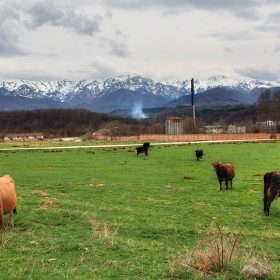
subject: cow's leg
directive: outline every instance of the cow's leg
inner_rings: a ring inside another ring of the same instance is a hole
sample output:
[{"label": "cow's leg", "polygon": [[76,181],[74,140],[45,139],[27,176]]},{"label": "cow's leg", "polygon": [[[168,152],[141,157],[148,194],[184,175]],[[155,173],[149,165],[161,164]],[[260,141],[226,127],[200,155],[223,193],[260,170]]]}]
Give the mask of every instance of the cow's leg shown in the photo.
[{"label": "cow's leg", "polygon": [[4,220],[3,209],[0,209],[0,223],[2,227],[4,233],[5,231],[6,233],[6,229],[4,225]]},{"label": "cow's leg", "polygon": [[267,206],[267,202],[268,198],[266,194],[263,199],[264,207],[264,211],[266,214]]},{"label": "cow's leg", "polygon": [[228,191],[228,180],[225,180],[226,191],[227,189]]},{"label": "cow's leg", "polygon": [[271,215],[269,213],[270,206],[273,200],[272,201],[269,197],[267,200],[265,212],[266,216],[267,216]]},{"label": "cow's leg", "polygon": [[13,213],[11,210],[10,215],[10,221],[9,226],[13,227],[14,226],[14,222],[12,217],[12,213]]},{"label": "cow's leg", "polygon": [[266,216],[270,216],[269,215],[270,206],[274,199],[277,198],[277,191],[273,191],[273,192],[269,194],[271,195],[267,195],[266,203],[266,207],[265,212]]}]

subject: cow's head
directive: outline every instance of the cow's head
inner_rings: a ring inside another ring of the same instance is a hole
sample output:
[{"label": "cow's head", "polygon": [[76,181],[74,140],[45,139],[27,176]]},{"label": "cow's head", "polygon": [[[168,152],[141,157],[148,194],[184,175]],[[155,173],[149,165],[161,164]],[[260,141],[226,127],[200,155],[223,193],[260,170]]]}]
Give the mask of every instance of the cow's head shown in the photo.
[{"label": "cow's head", "polygon": [[217,169],[220,167],[221,163],[222,162],[212,162],[211,164],[213,167],[213,171],[217,172]]}]

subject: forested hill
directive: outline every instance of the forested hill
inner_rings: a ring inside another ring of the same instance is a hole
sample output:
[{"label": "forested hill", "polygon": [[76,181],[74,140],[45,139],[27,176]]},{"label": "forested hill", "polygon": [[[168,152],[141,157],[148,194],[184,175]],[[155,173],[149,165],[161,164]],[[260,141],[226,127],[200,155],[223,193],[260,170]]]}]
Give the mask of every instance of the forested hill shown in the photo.
[{"label": "forested hill", "polygon": [[79,109],[47,109],[45,110],[11,111],[0,111],[0,131],[2,136],[8,133],[23,133],[38,132],[46,134],[61,135],[65,134],[64,132],[65,128],[69,127],[75,128],[75,134],[80,135],[100,129],[102,124],[115,121],[121,124],[125,124],[138,125],[138,121],[136,119],[129,117],[113,116],[102,113],[95,113],[87,110]]},{"label": "forested hill", "polygon": [[[83,109],[50,109],[17,111],[0,111],[0,138],[8,134],[21,133],[43,133],[45,137],[53,137],[80,136],[88,133],[92,135],[93,132],[104,128],[110,129],[112,133],[118,133],[115,135],[135,135],[151,133],[165,133],[165,121],[167,117],[177,117],[192,118],[192,107],[179,106],[178,107],[166,108],[143,109],[143,113],[149,117],[140,119],[133,118],[129,115],[130,111],[123,111],[115,112],[115,115],[102,113],[97,113]],[[202,106],[196,108],[196,119],[202,126],[207,125],[211,125],[218,122],[222,122],[225,124],[236,124],[243,125],[247,122],[256,123],[256,106],[238,105],[236,106],[230,106],[208,107]]]}]

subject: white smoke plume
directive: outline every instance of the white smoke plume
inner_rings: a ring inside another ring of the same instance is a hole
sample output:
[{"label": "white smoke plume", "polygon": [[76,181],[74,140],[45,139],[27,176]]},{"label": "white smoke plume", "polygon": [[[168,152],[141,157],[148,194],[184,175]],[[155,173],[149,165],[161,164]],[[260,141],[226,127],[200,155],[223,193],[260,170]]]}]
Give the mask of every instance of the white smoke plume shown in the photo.
[{"label": "white smoke plume", "polygon": [[131,114],[131,116],[138,119],[143,118],[147,118],[147,115],[143,113],[142,106],[141,104],[135,104],[132,109]]}]

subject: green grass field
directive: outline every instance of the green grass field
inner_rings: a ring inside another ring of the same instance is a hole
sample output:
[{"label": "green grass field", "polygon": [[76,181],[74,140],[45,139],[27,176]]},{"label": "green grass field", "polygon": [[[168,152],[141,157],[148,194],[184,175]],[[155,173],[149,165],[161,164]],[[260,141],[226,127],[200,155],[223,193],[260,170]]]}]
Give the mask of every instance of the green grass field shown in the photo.
[{"label": "green grass field", "polygon": [[[279,260],[280,244],[280,205],[278,201],[273,202],[270,209],[270,216],[266,217],[263,212],[263,176],[265,172],[280,169],[280,142],[263,143],[200,144],[184,145],[153,145],[147,157],[142,154],[137,157],[134,153],[132,147],[104,148],[49,149],[33,150],[1,150],[0,155],[0,175],[9,174],[15,181],[18,199],[17,208],[18,214],[14,216],[15,227],[7,229],[7,233],[2,234],[0,279],[242,279],[240,271],[249,261],[254,260],[264,263],[272,268],[274,275],[272,279],[280,279],[280,264]],[[185,265],[201,240],[206,240],[213,235],[213,239],[218,235],[214,224],[214,233],[208,234],[214,220],[220,227],[224,238],[232,234],[236,235],[242,227],[241,241],[236,248],[236,259],[229,264],[224,271],[210,274],[203,274]],[[211,165],[212,160],[235,165],[236,177],[233,181],[233,190],[219,191],[219,183]],[[204,150],[205,157],[197,162],[194,151],[199,148]],[[8,215],[4,221],[8,223]]]}]

